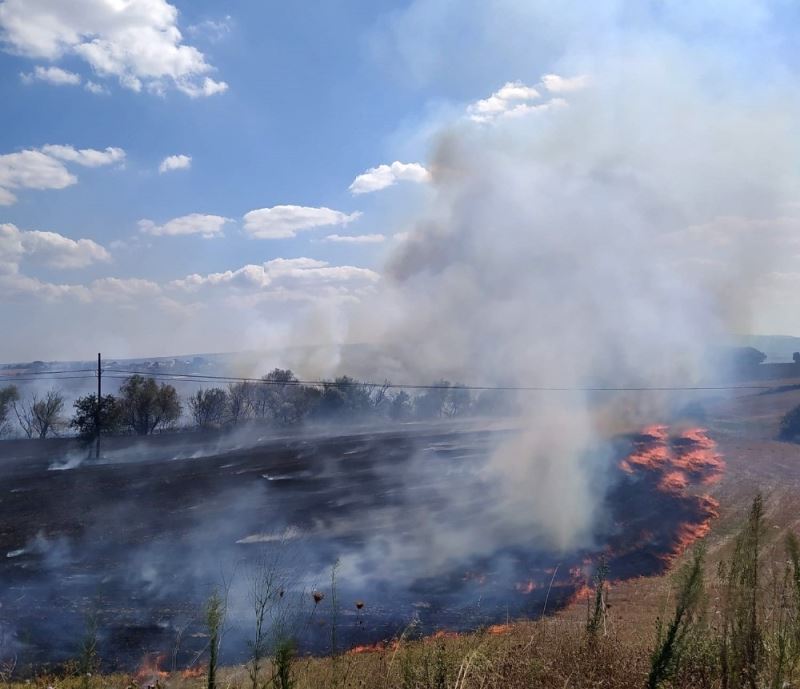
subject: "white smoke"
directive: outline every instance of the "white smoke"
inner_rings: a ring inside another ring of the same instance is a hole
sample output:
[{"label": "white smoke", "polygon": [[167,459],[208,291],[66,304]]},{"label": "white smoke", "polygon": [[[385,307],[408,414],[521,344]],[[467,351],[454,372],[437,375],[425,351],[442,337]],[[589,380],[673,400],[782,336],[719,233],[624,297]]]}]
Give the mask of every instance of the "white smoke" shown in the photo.
[{"label": "white smoke", "polygon": [[[561,75],[582,86],[561,94],[552,107],[494,108],[492,118],[461,117],[438,134],[428,167],[432,173],[433,198],[389,260],[381,291],[353,312],[347,342],[377,342],[395,380],[455,380],[468,383],[557,387],[690,385],[708,376],[705,353],[732,333],[746,331],[751,324],[756,297],[799,224],[786,216],[798,184],[797,98],[781,70],[763,74],[760,83],[745,82],[736,70],[738,59],[718,46],[693,47],[652,29],[647,44],[634,35],[594,54],[569,53],[560,63],[587,69]],[[586,455],[599,442],[594,413],[581,394],[554,393],[528,396],[524,435],[496,451],[491,464],[493,478],[506,488],[502,509],[508,524],[543,532],[547,543],[568,548],[585,542],[602,496],[584,467]],[[637,422],[651,422],[658,406],[638,398],[629,406]],[[524,93],[546,92],[548,84],[533,81]],[[359,363],[343,360],[340,369],[353,371]]]}]

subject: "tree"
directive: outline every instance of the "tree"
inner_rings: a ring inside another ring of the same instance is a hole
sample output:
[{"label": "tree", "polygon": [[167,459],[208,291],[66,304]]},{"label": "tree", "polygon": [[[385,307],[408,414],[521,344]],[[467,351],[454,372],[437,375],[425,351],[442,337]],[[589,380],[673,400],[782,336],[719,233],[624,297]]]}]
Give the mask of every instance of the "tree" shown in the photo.
[{"label": "tree", "polygon": [[69,426],[74,429],[82,440],[91,441],[97,438],[98,432],[102,435],[109,435],[117,433],[121,430],[124,422],[124,410],[119,400],[114,396],[110,394],[101,397],[99,407],[96,394],[90,394],[75,400],[74,405],[75,411]]},{"label": "tree", "polygon": [[8,421],[13,404],[19,400],[19,395],[16,386],[10,385],[0,388],[0,438],[11,432],[11,427]]},{"label": "tree", "polygon": [[415,414],[421,418],[437,418],[442,416],[445,412],[445,408],[450,392],[451,383],[446,380],[441,380],[434,383],[432,387],[417,397],[414,404]]},{"label": "tree", "polygon": [[798,405],[784,415],[780,423],[779,438],[786,441],[796,441],[800,440],[800,405]]},{"label": "tree", "polygon": [[461,416],[467,413],[470,409],[472,404],[472,400],[470,391],[464,388],[463,384],[457,384],[449,388],[442,412],[447,416],[452,417]]},{"label": "tree", "polygon": [[412,411],[412,400],[409,394],[404,390],[400,390],[397,394],[392,397],[390,402],[389,415],[391,419],[400,421],[408,419],[411,415]]},{"label": "tree", "polygon": [[228,384],[228,403],[229,419],[232,424],[237,424],[252,416],[255,392],[253,383],[245,382],[239,382]]},{"label": "tree", "polygon": [[800,364],[800,352],[794,352],[793,355],[793,362],[796,364]]},{"label": "tree", "polygon": [[201,428],[217,428],[223,425],[228,411],[229,396],[223,388],[218,388],[201,389],[189,398],[188,406],[195,425]]},{"label": "tree", "polygon": [[349,376],[340,376],[329,382],[324,382],[321,396],[315,410],[315,414],[323,418],[350,419],[355,419],[366,415],[373,411],[373,404],[372,393],[374,386],[363,383]]},{"label": "tree", "polygon": [[159,386],[153,378],[146,378],[137,374],[125,379],[120,388],[120,392],[124,423],[135,433],[141,435],[147,435],[174,424],[180,417],[182,411],[177,392],[174,387],[163,383]]},{"label": "tree", "polygon": [[27,437],[43,439],[50,435],[54,435],[63,424],[61,415],[64,405],[64,399],[61,393],[54,389],[47,392],[44,398],[40,398],[34,393],[27,403],[18,405],[16,401],[12,403],[20,426]]}]

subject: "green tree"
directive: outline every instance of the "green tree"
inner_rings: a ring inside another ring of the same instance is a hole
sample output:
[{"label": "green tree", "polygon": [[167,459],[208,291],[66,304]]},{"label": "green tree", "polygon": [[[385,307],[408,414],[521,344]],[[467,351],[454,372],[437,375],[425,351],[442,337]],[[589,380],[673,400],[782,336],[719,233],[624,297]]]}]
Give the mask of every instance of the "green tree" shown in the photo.
[{"label": "green tree", "polygon": [[218,428],[224,424],[228,410],[229,396],[223,388],[217,388],[201,389],[189,398],[188,403],[189,410],[195,425],[201,428]]},{"label": "green tree", "polygon": [[123,426],[124,411],[120,402],[116,397],[110,394],[101,397],[98,410],[98,399],[95,393],[76,399],[73,406],[75,410],[69,426],[74,429],[82,440],[89,441],[96,439],[98,434],[98,422],[100,435],[108,435],[119,433]]},{"label": "green tree", "polygon": [[150,377],[146,378],[137,374],[125,379],[120,388],[120,393],[124,422],[133,432],[139,435],[147,435],[174,424],[181,416],[181,406],[177,392],[173,386],[165,384],[158,385],[154,379]]}]

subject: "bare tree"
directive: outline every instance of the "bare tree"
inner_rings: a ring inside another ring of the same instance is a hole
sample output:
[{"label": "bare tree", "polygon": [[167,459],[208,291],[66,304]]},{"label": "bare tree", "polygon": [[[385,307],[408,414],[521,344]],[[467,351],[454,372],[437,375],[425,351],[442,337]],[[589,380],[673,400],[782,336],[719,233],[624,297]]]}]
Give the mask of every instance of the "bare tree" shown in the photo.
[{"label": "bare tree", "polygon": [[34,393],[28,402],[24,404],[12,403],[20,426],[27,437],[44,439],[50,435],[55,435],[64,424],[61,414],[64,407],[64,396],[58,391],[53,389],[47,392],[45,397],[41,399]]},{"label": "bare tree", "polygon": [[19,395],[16,386],[10,385],[0,388],[0,437],[11,433],[11,426],[8,422],[8,420],[13,403],[19,400]]}]

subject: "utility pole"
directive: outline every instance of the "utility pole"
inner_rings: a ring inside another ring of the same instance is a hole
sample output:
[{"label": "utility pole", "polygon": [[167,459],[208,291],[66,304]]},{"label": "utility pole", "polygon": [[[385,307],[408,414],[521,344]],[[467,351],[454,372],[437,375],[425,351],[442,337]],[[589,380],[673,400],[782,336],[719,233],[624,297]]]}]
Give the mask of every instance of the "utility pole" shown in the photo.
[{"label": "utility pole", "polygon": [[95,458],[99,459],[100,455],[101,415],[100,409],[102,394],[102,379],[101,354],[98,352],[97,359],[97,398],[95,412],[95,431],[96,435]]}]

